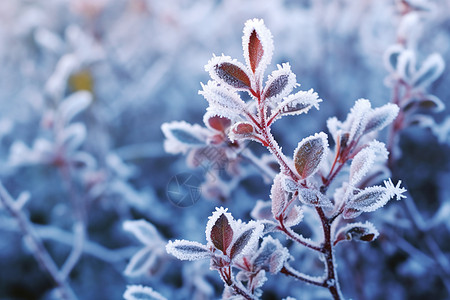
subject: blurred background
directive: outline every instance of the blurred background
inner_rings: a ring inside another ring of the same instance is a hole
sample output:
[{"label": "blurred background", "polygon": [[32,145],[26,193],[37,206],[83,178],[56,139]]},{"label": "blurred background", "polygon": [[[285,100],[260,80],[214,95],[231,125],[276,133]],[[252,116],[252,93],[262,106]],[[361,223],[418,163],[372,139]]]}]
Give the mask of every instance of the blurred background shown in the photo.
[{"label": "blurred background", "polygon": [[[400,42],[415,53],[418,67],[432,53],[439,53],[447,65],[442,74],[426,90],[448,106],[450,95],[450,1],[338,0],[259,0],[1,0],[0,5],[0,179],[6,189],[2,193],[17,199],[30,199],[17,207],[58,266],[66,265],[70,286],[79,299],[121,299],[127,284],[144,284],[152,287],[169,299],[217,299],[223,286],[206,262],[182,264],[166,254],[163,245],[166,240],[180,238],[205,242],[204,227],[215,206],[224,205],[237,217],[247,220],[257,199],[268,200],[270,186],[252,171],[237,185],[216,197],[201,196],[196,203],[187,207],[175,206],[167,197],[168,184],[178,173],[187,172],[202,182],[208,177],[204,169],[189,169],[183,157],[165,154],[161,123],[178,120],[201,124],[207,103],[197,92],[209,78],[203,67],[212,56],[224,53],[243,62],[241,36],[245,20],[262,17],[274,38],[275,50],[270,72],[283,62],[289,62],[303,90],[314,89],[323,100],[319,111],[278,121],[273,132],[288,155],[302,138],[326,129],[326,120],[334,115],[343,120],[357,98],[369,98],[375,108],[391,101],[392,90],[385,80],[390,74],[384,63],[385,50]],[[393,177],[402,179],[411,196],[415,219],[406,213],[408,204],[395,202],[369,216],[381,233],[380,239],[370,244],[350,244],[340,247],[337,255],[343,292],[350,299],[446,299],[450,298],[450,210],[449,165],[450,121],[447,108],[430,110],[422,109],[420,121],[402,131],[399,141],[401,153],[393,170]],[[52,299],[56,297],[52,280],[34,259],[27,233],[7,209],[0,204],[0,299]],[[327,299],[327,292],[277,275],[264,284],[264,299],[280,299],[289,295],[302,299]],[[145,219],[156,227],[155,244],[139,241],[122,226],[125,221]],[[309,261],[301,249],[293,249],[296,260],[314,272],[321,262]],[[130,258],[143,249],[141,261],[130,267]],[[259,157],[266,152],[258,145],[249,145]],[[73,256],[73,267],[66,259]]]}]

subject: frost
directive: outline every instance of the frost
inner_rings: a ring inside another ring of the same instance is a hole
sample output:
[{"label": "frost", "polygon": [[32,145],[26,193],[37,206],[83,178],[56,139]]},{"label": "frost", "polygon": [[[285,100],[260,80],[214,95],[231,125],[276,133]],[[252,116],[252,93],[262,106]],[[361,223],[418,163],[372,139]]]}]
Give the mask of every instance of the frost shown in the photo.
[{"label": "frost", "polygon": [[274,182],[271,188],[271,192],[270,197],[272,201],[272,213],[275,218],[277,218],[281,213],[285,207],[287,203],[288,199],[287,198],[287,194],[283,186],[283,177],[280,173],[274,178]]},{"label": "frost", "polygon": [[288,249],[282,246],[280,242],[270,236],[266,236],[263,240],[259,249],[253,256],[252,260],[253,264],[259,268],[261,268],[274,274],[278,273],[282,268],[284,264],[290,257]]},{"label": "frost", "polygon": [[333,204],[330,199],[319,191],[314,189],[301,188],[300,187],[298,191],[299,193],[299,200],[304,203],[308,205],[317,206],[328,208],[332,208]]},{"label": "frost", "polygon": [[296,85],[296,77],[294,73],[292,73],[289,63],[283,63],[282,66],[278,65],[278,69],[272,72],[267,81],[265,89],[262,98],[273,103],[279,102],[280,100],[290,94]]},{"label": "frost", "polygon": [[397,44],[388,48],[385,53],[384,58],[384,63],[386,68],[391,72],[395,72],[397,68],[398,61],[400,54],[404,51],[404,47],[401,45]]},{"label": "frost", "polygon": [[347,119],[350,123],[350,128],[349,134],[350,132],[349,140],[356,140],[362,135],[368,121],[368,116],[371,110],[371,105],[369,100],[365,99],[360,99],[356,101],[356,102],[349,115]]},{"label": "frost", "polygon": [[149,275],[149,271],[153,269],[157,269],[160,264],[160,257],[164,254],[160,248],[148,247],[144,247],[133,256],[127,266],[124,272],[125,276],[134,277],[140,276],[145,274]]},{"label": "frost", "polygon": [[319,109],[319,103],[323,101],[318,98],[318,94],[311,89],[308,91],[300,91],[294,94],[285,97],[281,103],[279,103],[272,114],[272,116],[278,115],[298,115],[303,113],[307,113],[312,107]]},{"label": "frost", "polygon": [[272,219],[271,204],[272,206],[271,201],[266,201],[258,200],[255,205],[250,214],[250,215],[253,219],[257,220]]},{"label": "frost", "polygon": [[242,41],[245,61],[257,78],[262,79],[262,76],[267,66],[270,62],[272,58],[274,45],[273,44],[272,35],[265,25],[263,19],[253,19],[247,21],[244,27]]},{"label": "frost", "polygon": [[251,221],[244,225],[239,226],[238,231],[232,244],[229,254],[231,259],[234,259],[239,256],[247,254],[248,252],[256,246],[259,240],[263,233],[264,225],[259,222]]},{"label": "frost", "polygon": [[400,200],[403,198],[407,198],[405,197],[407,196],[403,195],[406,191],[406,189],[399,186],[401,185],[401,180],[400,179],[394,187],[394,184],[393,184],[391,179],[387,180],[389,181],[385,180],[384,183],[386,188],[391,198],[392,197],[396,196],[396,200]]},{"label": "frost", "polygon": [[225,132],[230,126],[232,124],[232,120],[229,118],[219,115],[218,115],[211,111],[207,111],[209,112],[206,112],[203,119],[206,126],[211,129],[221,132]]},{"label": "frost", "polygon": [[365,126],[364,134],[366,134],[373,131],[377,131],[381,130],[388,125],[395,119],[399,111],[399,106],[390,103],[374,109],[368,114],[367,118],[367,122]]},{"label": "frost", "polygon": [[298,145],[294,152],[294,161],[295,167],[302,180],[312,175],[317,172],[322,161],[326,158],[328,151],[328,146],[327,135],[322,132],[314,135],[303,139]]},{"label": "frost", "polygon": [[421,88],[425,88],[437,79],[442,73],[445,67],[445,63],[443,59],[440,54],[434,53],[428,57],[424,62],[421,67],[413,77],[412,79],[412,83],[416,88],[420,87]]},{"label": "frost", "polygon": [[387,160],[388,153],[383,143],[377,141],[373,141],[368,144],[368,146],[359,151],[355,156],[350,166],[350,183],[353,187],[360,182],[363,178],[373,167],[377,158],[377,155],[381,157],[383,160]]},{"label": "frost", "polygon": [[374,186],[366,188],[357,194],[350,198],[346,204],[346,208],[350,208],[355,209],[359,211],[370,212],[375,210],[383,206],[387,203],[390,198],[385,187],[379,186]]},{"label": "frost", "polygon": [[161,128],[165,136],[164,147],[166,152],[175,154],[180,153],[186,153],[189,149],[193,147],[197,147],[206,145],[206,139],[209,134],[208,130],[196,124],[192,125],[182,121],[180,122],[174,122],[166,123],[162,124]]},{"label": "frost", "polygon": [[292,227],[299,224],[303,219],[303,209],[299,206],[296,205],[292,207],[286,216],[284,220],[284,225],[288,227]]},{"label": "frost", "polygon": [[233,141],[239,140],[250,139],[257,141],[261,141],[257,139],[258,135],[255,131],[255,128],[251,123],[247,122],[237,122],[232,126],[228,136],[229,136],[230,140]]},{"label": "frost", "polygon": [[133,221],[125,221],[123,224],[123,229],[127,231],[132,233],[139,241],[146,245],[152,245],[157,241],[161,239],[155,227],[150,223],[144,220],[137,220]]},{"label": "frost", "polygon": [[123,296],[125,300],[168,300],[160,294],[152,289],[152,288],[139,285],[129,285]]},{"label": "frost", "polygon": [[404,50],[401,54],[398,59],[397,69],[397,73],[399,77],[407,82],[410,82],[415,71],[416,59],[413,51],[409,50]]},{"label": "frost", "polygon": [[230,213],[228,213],[226,208],[220,207],[221,208],[216,207],[216,211],[210,216],[205,230],[206,236],[208,243],[215,246],[225,254],[226,250],[232,241],[234,229],[234,219]]},{"label": "frost", "polygon": [[216,108],[220,110],[224,110],[225,113],[237,115],[244,113],[246,110],[246,104],[239,96],[236,92],[230,90],[214,81],[208,81],[207,85],[202,84],[203,90],[198,92],[209,102],[211,107]]},{"label": "frost", "polygon": [[85,140],[87,135],[87,131],[85,125],[81,123],[75,123],[70,125],[63,129],[62,136],[63,143],[68,150],[75,150],[79,148],[83,143]]},{"label": "frost", "polygon": [[379,235],[379,233],[372,223],[367,221],[364,223],[359,222],[357,223],[352,223],[348,224],[340,229],[336,235],[335,244],[341,241],[348,241],[352,240],[366,242],[371,242],[375,240]]},{"label": "frost", "polygon": [[207,247],[197,242],[184,240],[174,240],[176,241],[171,241],[166,245],[166,249],[167,253],[171,254],[177,258],[181,260],[190,260],[190,261],[208,258],[212,256]]},{"label": "frost", "polygon": [[214,56],[208,63],[205,67],[205,69],[210,75],[213,79],[217,81],[225,84],[235,89],[242,90],[246,90],[250,89],[252,85],[250,77],[247,73],[248,73],[248,69],[242,64],[228,56],[222,56],[218,57]]},{"label": "frost", "polygon": [[69,96],[63,101],[59,107],[58,111],[61,115],[62,120],[67,123],[68,123],[79,113],[86,109],[92,103],[93,99],[92,94],[87,91],[79,91],[74,93]]}]

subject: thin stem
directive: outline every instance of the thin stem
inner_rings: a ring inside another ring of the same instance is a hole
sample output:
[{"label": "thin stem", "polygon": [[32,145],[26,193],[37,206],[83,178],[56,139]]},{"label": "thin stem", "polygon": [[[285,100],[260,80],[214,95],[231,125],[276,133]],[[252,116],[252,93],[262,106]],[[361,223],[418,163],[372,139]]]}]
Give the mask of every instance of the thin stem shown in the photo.
[{"label": "thin stem", "polygon": [[256,297],[255,297],[244,290],[238,286],[234,280],[232,274],[231,269],[232,268],[228,267],[228,271],[220,268],[219,273],[221,278],[224,282],[226,284],[230,287],[238,294],[242,296],[247,300],[256,300]]},{"label": "thin stem", "polygon": [[287,264],[285,265],[284,265],[280,272],[286,275],[294,278],[301,281],[318,286],[324,287],[328,287],[327,286],[326,282],[322,279],[321,281],[320,278],[310,276],[299,272],[291,267],[291,266]]},{"label": "thin stem", "polygon": [[36,234],[28,219],[22,211],[16,208],[13,198],[9,194],[0,181],[0,201],[6,209],[17,221],[24,237],[27,241],[32,250],[32,254],[38,262],[51,277],[56,286],[60,289],[62,299],[70,300],[77,299],[77,298],[71,288],[60,273],[56,264],[44,246],[42,242]]},{"label": "thin stem", "polygon": [[321,247],[319,246],[314,245],[300,235],[296,233],[290,228],[285,227],[285,226],[282,219],[278,219],[279,223],[278,229],[281,231],[294,241],[306,247],[316,251],[321,252],[323,251]]}]

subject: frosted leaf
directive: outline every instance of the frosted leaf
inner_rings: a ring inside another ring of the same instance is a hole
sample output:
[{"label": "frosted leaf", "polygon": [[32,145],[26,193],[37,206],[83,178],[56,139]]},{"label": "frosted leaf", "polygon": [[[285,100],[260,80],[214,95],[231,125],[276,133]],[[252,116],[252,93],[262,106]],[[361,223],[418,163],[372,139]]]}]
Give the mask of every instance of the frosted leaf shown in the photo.
[{"label": "frosted leaf", "polygon": [[258,220],[270,219],[272,218],[271,207],[271,201],[266,201],[258,200],[255,205],[250,214],[250,215],[253,219]]},{"label": "frosted leaf", "polygon": [[337,142],[338,136],[341,131],[341,130],[343,127],[343,123],[339,121],[336,117],[332,117],[327,120],[327,126],[328,130],[332,136],[335,142]]},{"label": "frosted leaf", "polygon": [[299,195],[299,200],[305,204],[314,206],[318,206],[328,208],[332,208],[333,204],[330,199],[319,191],[315,189],[300,188],[298,189]]},{"label": "frosted leaf", "polygon": [[382,157],[383,159],[387,159],[388,153],[383,143],[377,141],[373,141],[370,143],[356,154],[350,166],[350,185],[354,186],[358,184],[362,179],[373,167],[378,155]]},{"label": "frosted leaf", "polygon": [[412,84],[417,88],[425,88],[437,79],[442,73],[445,67],[445,63],[443,59],[440,54],[434,53],[427,58],[424,62],[419,70],[414,75],[412,80]]},{"label": "frosted leaf", "polygon": [[208,258],[212,256],[207,247],[197,242],[184,240],[176,240],[174,241],[169,241],[167,245],[166,244],[166,249],[167,253],[171,254],[177,258],[181,260],[196,260]]},{"label": "frosted leaf", "polygon": [[146,245],[154,245],[156,241],[160,241],[160,237],[157,230],[154,225],[150,223],[145,220],[136,220],[132,221],[125,221],[123,224],[123,229],[127,231],[132,233],[139,241]]},{"label": "frosted leaf", "polygon": [[411,81],[412,77],[416,72],[415,68],[416,64],[416,58],[414,52],[410,50],[406,50],[401,53],[401,54],[398,59],[397,68],[397,73],[399,77],[407,82]]},{"label": "frosted leaf", "polygon": [[328,150],[328,146],[327,135],[322,132],[314,135],[303,139],[298,145],[294,152],[294,161],[295,167],[302,180],[312,175],[318,171],[319,167],[322,162],[326,157]]},{"label": "frosted leaf", "polygon": [[278,102],[283,98],[289,95],[292,91],[296,85],[296,77],[294,73],[292,73],[289,63],[283,63],[282,66],[278,65],[278,69],[272,72],[267,81],[266,84],[263,95],[263,99],[274,103]]},{"label": "frosted leaf", "polygon": [[413,114],[413,115],[407,118],[406,122],[405,127],[414,126],[418,126],[426,128],[435,128],[436,124],[432,116],[420,114]]},{"label": "frosted leaf", "polygon": [[63,101],[59,107],[58,112],[60,113],[61,117],[64,122],[68,123],[79,113],[86,109],[92,103],[93,99],[92,94],[87,91],[79,91],[74,93],[69,96]]},{"label": "frosted leaf", "polygon": [[257,267],[270,272],[274,274],[278,273],[282,268],[284,264],[290,257],[288,249],[282,246],[280,242],[270,236],[266,236],[263,240],[259,249],[254,255],[252,259],[252,263]]},{"label": "frosted leaf", "polygon": [[389,196],[387,192],[385,187],[379,186],[374,186],[366,188],[357,194],[351,197],[347,202],[345,207],[356,209],[361,211],[368,212],[373,211],[385,205],[389,201]]},{"label": "frosted leaf", "polygon": [[261,79],[264,72],[267,66],[271,61],[274,47],[271,33],[264,24],[264,21],[260,19],[247,20],[244,27],[242,41],[245,61],[249,67],[256,76],[257,79]]},{"label": "frosted leaf", "polygon": [[224,132],[230,127],[232,123],[231,119],[221,115],[216,114],[214,111],[207,111],[204,116],[203,120],[206,126],[211,129],[222,132]]},{"label": "frosted leaf", "polygon": [[235,222],[231,214],[226,211],[228,210],[221,207],[216,209],[212,216],[210,216],[206,227],[206,238],[209,244],[220,250],[225,254],[228,247],[231,243],[233,238],[234,226]]},{"label": "frosted leaf", "polygon": [[417,104],[417,108],[427,110],[435,113],[443,111],[445,108],[445,104],[437,97],[433,95],[425,95],[422,99],[415,101],[413,101]]},{"label": "frosted leaf", "polygon": [[346,120],[350,122],[349,134],[350,132],[349,140],[352,141],[358,139],[363,133],[366,127],[368,120],[368,116],[371,111],[371,105],[369,100],[365,99],[357,100],[350,113]]},{"label": "frosted leaf", "polygon": [[311,89],[308,91],[300,91],[294,94],[288,96],[284,98],[282,102],[278,104],[272,115],[276,114],[285,115],[298,115],[303,113],[307,113],[312,107],[319,109],[319,103],[323,101],[318,98],[318,94]]},{"label": "frosted leaf", "polygon": [[249,250],[254,248],[258,242],[260,237],[261,237],[264,229],[264,225],[258,222],[250,221],[249,223],[244,225],[239,228],[238,233],[235,238],[229,252],[230,258],[233,259],[240,255],[248,254]]},{"label": "frosted leaf", "polygon": [[81,123],[74,123],[65,128],[64,129],[62,133],[62,140],[67,150],[75,150],[79,148],[83,143],[85,140],[87,135],[87,131],[85,125]]},{"label": "frosted leaf", "polygon": [[381,130],[392,122],[397,116],[399,111],[399,107],[395,104],[390,103],[374,109],[368,114],[367,118],[367,122],[365,126],[364,134],[366,134],[373,131],[377,131]]},{"label": "frosted leaf", "polygon": [[152,288],[139,285],[128,285],[126,290],[123,296],[125,300],[166,300],[168,299],[164,297],[160,294],[152,289]]},{"label": "frosted leaf", "polygon": [[288,192],[294,193],[299,187],[299,185],[293,180],[290,177],[283,174],[281,174],[282,178],[281,180],[283,187],[284,190]]},{"label": "frosted leaf", "polygon": [[284,225],[288,227],[292,227],[299,224],[303,219],[303,209],[299,206],[296,205],[292,207],[286,216],[284,220]]},{"label": "frosted leaf", "polygon": [[210,134],[208,130],[196,124],[192,125],[183,121],[177,122],[163,123],[161,127],[166,139],[164,142],[164,147],[166,152],[174,154],[181,153],[186,153],[187,150],[193,147],[200,147],[206,145],[206,140],[209,134]]},{"label": "frosted leaf", "polygon": [[57,64],[54,72],[47,81],[45,87],[45,92],[56,101],[59,101],[62,97],[67,86],[67,81],[71,73],[75,71],[79,67],[80,63],[77,57],[73,54],[66,54],[59,60]]},{"label": "frosted leaf", "polygon": [[270,197],[272,201],[272,211],[273,217],[277,218],[281,213],[285,207],[287,203],[288,199],[287,198],[288,195],[283,186],[283,177],[280,172],[274,179],[274,182],[271,188],[271,192]]},{"label": "frosted leaf", "polygon": [[359,222],[357,223],[352,223],[348,224],[340,229],[337,233],[335,239],[335,244],[341,241],[348,241],[352,240],[366,242],[372,242],[378,237],[379,233],[372,223],[367,221],[364,223]]},{"label": "frosted leaf", "polygon": [[397,69],[398,60],[400,55],[404,49],[402,45],[397,44],[397,45],[390,46],[387,50],[384,55],[384,63],[387,70],[392,73],[396,71]]},{"label": "frosted leaf", "polygon": [[208,81],[207,85],[202,84],[203,90],[198,92],[208,101],[211,107],[217,107],[220,109],[224,109],[229,113],[233,113],[236,115],[244,113],[246,110],[246,105],[244,101],[240,97],[237,93],[221,85],[214,81]]},{"label": "frosted leaf", "polygon": [[124,272],[125,275],[131,277],[135,277],[147,274],[150,269],[154,268],[155,264],[159,263],[159,257],[162,253],[159,249],[155,249],[151,247],[144,247],[134,255],[131,259]]},{"label": "frosted leaf", "polygon": [[231,128],[229,135],[230,140],[233,141],[239,140],[250,139],[257,140],[256,138],[257,134],[254,127],[252,123],[246,122],[236,122]]},{"label": "frosted leaf", "polygon": [[228,56],[222,56],[218,57],[213,57],[208,63],[205,67],[205,70],[210,73],[210,76],[215,80],[221,83],[223,83],[235,89],[242,90],[247,90],[251,89],[251,81],[250,77],[247,73],[248,69],[242,64]]},{"label": "frosted leaf", "polygon": [[251,290],[255,290],[263,286],[264,284],[268,279],[266,276],[265,271],[266,270],[260,270],[253,278],[251,282],[250,288]]}]

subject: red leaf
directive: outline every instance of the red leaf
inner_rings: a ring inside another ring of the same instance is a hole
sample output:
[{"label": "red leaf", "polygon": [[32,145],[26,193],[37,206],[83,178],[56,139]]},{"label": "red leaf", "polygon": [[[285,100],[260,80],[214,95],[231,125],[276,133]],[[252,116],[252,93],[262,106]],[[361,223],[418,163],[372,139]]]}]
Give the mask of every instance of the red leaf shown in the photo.
[{"label": "red leaf", "polygon": [[237,124],[237,126],[233,128],[233,132],[236,134],[247,136],[252,135],[254,131],[254,127],[249,123],[245,123],[244,122]]},{"label": "red leaf", "polygon": [[238,66],[232,63],[225,62],[215,66],[214,69],[218,77],[231,86],[235,88],[250,88],[251,84],[250,80],[245,71]]},{"label": "red leaf", "polygon": [[224,132],[231,124],[231,120],[227,118],[219,116],[215,115],[217,116],[212,116],[212,117],[208,119],[208,124],[209,122],[210,127],[218,131]]},{"label": "red leaf", "polygon": [[256,30],[253,30],[250,36],[249,43],[249,53],[250,65],[253,72],[254,73],[260,62],[263,56],[264,52],[264,50],[261,42],[257,34]]},{"label": "red leaf", "polygon": [[233,231],[231,227],[225,214],[221,214],[213,226],[211,230],[211,240],[215,247],[225,253],[227,248],[231,244],[233,237]]}]

